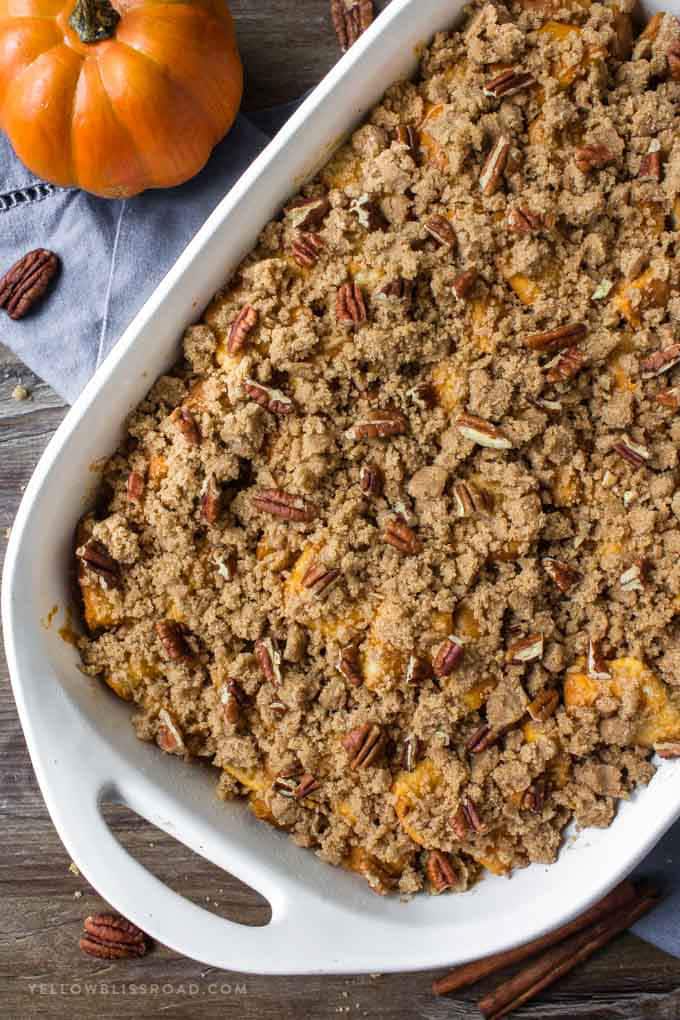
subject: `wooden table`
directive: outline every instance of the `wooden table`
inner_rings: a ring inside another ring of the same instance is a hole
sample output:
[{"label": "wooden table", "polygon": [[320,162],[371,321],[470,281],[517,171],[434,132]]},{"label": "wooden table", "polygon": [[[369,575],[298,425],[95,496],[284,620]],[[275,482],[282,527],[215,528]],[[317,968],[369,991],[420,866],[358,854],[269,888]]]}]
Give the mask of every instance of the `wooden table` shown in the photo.
[{"label": "wooden table", "polygon": [[[83,1018],[168,1016],[206,1018],[230,1016],[268,1018],[390,1017],[396,1020],[476,1017],[476,993],[438,1000],[430,994],[431,973],[312,978],[265,978],[215,971],[158,946],[145,960],[110,964],[82,957],[76,947],[83,917],[106,906],[80,875],[69,870],[70,862],[52,826],[36,784],[2,663],[4,682],[0,688],[0,1016],[16,1020],[37,1016]],[[231,5],[237,20],[240,43],[247,71],[246,109],[290,99],[317,81],[339,56],[324,0],[235,0]],[[625,936],[517,1016],[540,1018],[622,1018],[648,1020],[680,1018],[680,962],[630,936]],[[67,410],[62,400],[0,347],[0,537],[10,525],[24,487],[46,443]],[[250,890],[137,817],[118,810],[109,817],[121,841],[144,864],[177,891],[221,915],[246,923],[263,923],[267,917],[267,905]],[[10,394],[19,382],[31,392],[30,400],[17,403]]]}]

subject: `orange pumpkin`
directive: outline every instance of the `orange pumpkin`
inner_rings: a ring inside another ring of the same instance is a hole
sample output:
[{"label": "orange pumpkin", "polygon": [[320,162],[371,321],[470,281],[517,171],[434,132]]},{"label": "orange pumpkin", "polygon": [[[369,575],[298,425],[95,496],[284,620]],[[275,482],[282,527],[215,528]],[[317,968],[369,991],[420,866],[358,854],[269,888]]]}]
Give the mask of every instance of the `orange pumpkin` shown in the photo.
[{"label": "orange pumpkin", "polygon": [[139,0],[89,0],[0,0],[0,127],[7,133],[17,155],[37,175],[60,186],[77,186],[101,196],[115,198],[131,196],[149,188],[172,187],[189,179],[203,167],[216,143],[226,134],[236,115],[242,94],[242,72],[231,16],[223,0],[188,0],[184,2]]}]

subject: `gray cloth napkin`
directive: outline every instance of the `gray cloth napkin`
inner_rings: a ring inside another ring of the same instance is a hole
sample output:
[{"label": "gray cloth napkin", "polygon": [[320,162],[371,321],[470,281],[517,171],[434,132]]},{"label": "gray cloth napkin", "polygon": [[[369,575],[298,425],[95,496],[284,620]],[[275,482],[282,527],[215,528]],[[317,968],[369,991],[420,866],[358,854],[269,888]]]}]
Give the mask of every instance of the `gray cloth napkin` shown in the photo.
[{"label": "gray cloth napkin", "polygon": [[[127,201],[103,201],[76,189],[57,189],[37,179],[16,159],[4,135],[0,134],[0,271],[4,271],[29,249],[47,246],[63,258],[62,276],[50,296],[26,321],[15,323],[0,312],[0,339],[23,361],[70,403],[74,400],[133,317],[216,205],[298,104],[294,103],[238,118],[227,139],[216,147],[205,169],[188,184],[166,191],[151,191]],[[633,931],[672,954],[680,957],[680,929],[676,913],[680,904],[680,838],[680,822],[669,831],[635,873],[653,879],[668,894],[661,906],[634,926]]]}]

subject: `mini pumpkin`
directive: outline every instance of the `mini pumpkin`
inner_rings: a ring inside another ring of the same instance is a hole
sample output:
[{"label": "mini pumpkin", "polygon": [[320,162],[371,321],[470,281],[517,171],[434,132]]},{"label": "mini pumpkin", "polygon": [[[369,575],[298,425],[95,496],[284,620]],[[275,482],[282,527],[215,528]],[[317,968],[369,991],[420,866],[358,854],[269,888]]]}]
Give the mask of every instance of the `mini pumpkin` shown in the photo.
[{"label": "mini pumpkin", "polygon": [[203,167],[216,143],[226,134],[236,115],[242,94],[242,71],[231,16],[223,0],[192,0],[188,2],[128,0],[75,0],[0,0],[0,126],[7,134],[18,157],[37,175],[60,186],[77,186],[106,198],[128,197],[149,188],[172,187],[189,179]]}]

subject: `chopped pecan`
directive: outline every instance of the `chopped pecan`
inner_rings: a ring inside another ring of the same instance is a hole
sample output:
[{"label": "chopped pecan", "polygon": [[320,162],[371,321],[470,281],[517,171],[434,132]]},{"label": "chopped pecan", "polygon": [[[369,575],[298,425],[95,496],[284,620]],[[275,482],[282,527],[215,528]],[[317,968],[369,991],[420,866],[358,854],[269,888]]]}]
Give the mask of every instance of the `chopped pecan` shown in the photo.
[{"label": "chopped pecan", "polygon": [[590,638],[588,643],[586,671],[587,675],[595,679],[607,679],[611,678],[611,673],[607,670],[605,660],[601,652],[599,641]]},{"label": "chopped pecan", "polygon": [[200,501],[201,515],[208,524],[212,524],[216,523],[220,516],[222,504],[222,491],[217,482],[215,475],[211,473],[207,477],[201,490]]},{"label": "chopped pecan", "polygon": [[434,894],[438,894],[450,888],[455,887],[458,882],[458,877],[454,869],[450,859],[445,853],[437,850],[429,851],[425,867],[426,873],[430,883],[431,890]]},{"label": "chopped pecan", "polygon": [[373,0],[359,0],[348,7],[345,0],[331,0],[331,16],[339,44],[342,52],[346,52],[350,46],[354,44],[363,32],[369,27],[373,20]]},{"label": "chopped pecan", "polygon": [[535,79],[533,75],[527,72],[518,71],[514,68],[509,68],[492,79],[485,84],[483,90],[486,95],[497,99],[507,97],[514,94],[535,84]]},{"label": "chopped pecan", "polygon": [[227,343],[228,352],[232,354],[237,352],[242,349],[247,340],[249,335],[256,326],[258,319],[258,312],[251,304],[245,304],[240,310],[230,326]]},{"label": "chopped pecan", "polygon": [[480,753],[492,746],[498,740],[499,734],[493,730],[488,723],[483,723],[478,729],[474,731],[468,739],[465,745],[467,751],[471,753]]},{"label": "chopped pecan", "polygon": [[566,593],[580,580],[581,574],[567,562],[551,557],[543,557],[542,564],[546,572],[561,591]]},{"label": "chopped pecan", "polygon": [[650,143],[647,152],[643,157],[641,161],[638,173],[638,179],[643,180],[652,180],[660,183],[662,176],[662,156],[661,145],[658,139],[653,139]]},{"label": "chopped pecan", "polygon": [[377,201],[371,199],[368,194],[363,194],[350,202],[349,211],[355,215],[360,225],[370,232],[374,232],[380,230],[384,230],[388,227],[388,223],[379,206]]},{"label": "chopped pecan", "polygon": [[557,352],[570,347],[577,341],[583,338],[586,334],[587,329],[585,323],[571,323],[549,330],[524,336],[521,342],[532,350],[539,352]]},{"label": "chopped pecan", "polygon": [[355,283],[345,283],[338,288],[336,299],[336,319],[340,322],[359,326],[367,321],[367,312],[361,287]]},{"label": "chopped pecan", "polygon": [[653,746],[655,753],[660,757],[664,759],[675,759],[680,757],[680,741],[663,741],[661,742],[656,742]]},{"label": "chopped pecan", "polygon": [[459,481],[454,484],[452,491],[456,517],[468,517],[480,513],[488,513],[492,508],[492,502],[488,493],[470,481]]},{"label": "chopped pecan", "polygon": [[539,777],[525,790],[522,799],[522,808],[536,814],[541,813],[545,804],[548,791],[547,780],[543,777]]},{"label": "chopped pecan", "polygon": [[443,678],[449,676],[456,667],[463,654],[463,647],[459,640],[454,636],[449,636],[440,644],[435,655],[433,663],[433,668],[435,676],[439,678]]},{"label": "chopped pecan", "polygon": [[680,409],[680,385],[663,390],[656,394],[656,398],[657,402],[670,409],[676,411]]},{"label": "chopped pecan", "polygon": [[507,215],[507,224],[509,229],[514,233],[520,236],[526,236],[537,232],[543,224],[543,218],[539,215],[534,213],[525,206],[517,206],[510,209]]},{"label": "chopped pecan", "polygon": [[456,236],[450,221],[443,216],[439,215],[433,215],[423,225],[426,232],[443,246],[450,249],[454,247],[456,243]]},{"label": "chopped pecan", "polygon": [[380,300],[393,299],[406,302],[407,303],[411,301],[414,287],[414,281],[406,279],[402,277],[397,277],[384,285],[376,292],[375,297]]},{"label": "chopped pecan", "polygon": [[478,277],[478,273],[475,267],[471,267],[457,275],[452,282],[452,288],[457,299],[464,300],[470,294],[474,287]]},{"label": "chopped pecan", "polygon": [[342,740],[342,744],[350,757],[350,766],[353,770],[360,769],[376,764],[383,753],[387,742],[386,736],[383,730],[379,725],[366,723],[350,731]]},{"label": "chopped pecan", "polygon": [[553,688],[544,688],[527,706],[528,713],[533,720],[539,722],[544,722],[553,715],[556,710],[559,703],[559,695],[557,690]]},{"label": "chopped pecan", "polygon": [[671,44],[668,49],[666,54],[670,77],[673,81],[680,82],[680,40],[676,39]]},{"label": "chopped pecan", "polygon": [[293,522],[310,522],[317,516],[317,510],[315,506],[303,498],[278,489],[262,489],[253,498],[253,504],[257,510]]},{"label": "chopped pecan", "polygon": [[293,413],[295,408],[292,399],[280,390],[268,387],[251,379],[244,379],[244,389],[251,398],[272,414],[285,415]]},{"label": "chopped pecan", "polygon": [[162,708],[159,712],[158,717],[158,726],[156,736],[156,742],[160,749],[167,753],[181,755],[185,752],[185,746],[182,734],[174,718],[166,709]]},{"label": "chopped pecan", "polygon": [[433,409],[437,403],[437,395],[435,390],[430,381],[422,381],[407,391],[407,395],[411,398],[416,405],[424,409]]},{"label": "chopped pecan", "polygon": [[316,562],[311,564],[305,573],[302,579],[302,586],[306,589],[310,590],[316,598],[325,598],[330,592],[339,582],[341,578],[341,570],[328,568],[323,564]]},{"label": "chopped pecan", "polygon": [[355,645],[349,645],[342,649],[339,655],[336,666],[339,673],[353,686],[358,687],[363,683],[363,679],[358,651]]},{"label": "chopped pecan", "polygon": [[186,661],[193,658],[193,653],[186,639],[183,625],[173,620],[165,619],[156,622],[155,629],[168,658],[174,661]]},{"label": "chopped pecan", "polygon": [[511,661],[523,663],[542,658],[544,650],[544,639],[542,634],[536,633],[517,640],[510,645],[507,650],[507,658]]},{"label": "chopped pecan", "polygon": [[494,194],[499,185],[505,169],[510,151],[510,140],[502,134],[496,141],[489,152],[480,172],[479,185],[483,195],[490,196]]},{"label": "chopped pecan", "polygon": [[179,432],[189,446],[198,446],[201,441],[201,434],[197,423],[191,412],[186,407],[178,407],[171,414],[170,419],[177,428]]},{"label": "chopped pecan", "polygon": [[644,558],[637,558],[620,576],[619,581],[623,590],[626,591],[641,590],[644,588],[647,577],[648,564]]},{"label": "chopped pecan", "polygon": [[146,934],[135,925],[120,915],[109,913],[100,913],[86,917],[84,923],[84,931],[79,941],[79,948],[88,955],[104,959],[121,959],[144,956],[148,948]]},{"label": "chopped pecan", "polygon": [[104,587],[118,589],[122,588],[122,580],[120,564],[112,557],[103,543],[95,539],[89,539],[84,545],[77,549],[76,554],[83,564],[99,576]]},{"label": "chopped pecan", "polygon": [[476,833],[483,831],[483,825],[474,801],[468,797],[463,797],[456,812],[452,817],[450,823],[456,837],[460,842],[466,839],[470,830]]},{"label": "chopped pecan", "polygon": [[294,798],[295,792],[304,773],[302,767],[297,764],[282,770],[277,774],[272,783],[272,789],[278,794],[287,798]]},{"label": "chopped pecan", "polygon": [[628,462],[635,467],[643,466],[651,457],[650,451],[645,446],[634,443],[626,434],[622,439],[613,446],[611,449]]},{"label": "chopped pecan", "polygon": [[574,156],[577,167],[582,173],[586,174],[595,169],[601,169],[614,161],[615,157],[613,152],[604,144],[592,144],[576,148]]},{"label": "chopped pecan", "polygon": [[419,553],[421,549],[421,545],[414,531],[406,524],[400,520],[393,520],[388,522],[383,533],[383,537],[385,541],[400,552],[406,555],[415,555]]},{"label": "chopped pecan", "polygon": [[592,295],[592,300],[596,300],[598,301],[606,299],[609,295],[614,285],[612,280],[604,278],[597,286]]},{"label": "chopped pecan", "polygon": [[319,229],[330,209],[330,203],[327,197],[323,195],[309,198],[299,198],[290,203],[285,207],[284,211],[292,226],[297,230],[304,231]]},{"label": "chopped pecan", "polygon": [[399,143],[405,146],[409,154],[415,163],[417,163],[419,144],[419,136],[417,131],[412,127],[408,125],[399,125],[395,130],[395,140]]},{"label": "chopped pecan", "polygon": [[366,417],[353,425],[349,432],[353,439],[372,438],[383,438],[405,433],[407,426],[407,421],[403,414],[396,409],[386,408],[386,409],[369,413]]},{"label": "chopped pecan", "polygon": [[298,783],[293,793],[294,800],[302,800],[320,787],[319,783],[311,773],[304,773],[300,778]]},{"label": "chopped pecan", "polygon": [[419,743],[417,737],[412,734],[408,734],[404,739],[401,752],[401,764],[403,769],[408,772],[414,771],[417,759]]},{"label": "chopped pecan", "polygon": [[235,725],[240,721],[242,708],[246,706],[248,701],[246,694],[238,681],[231,679],[226,682],[222,687],[220,693],[220,700],[224,717],[229,724]]},{"label": "chopped pecan", "polygon": [[546,377],[549,382],[554,383],[562,381],[567,381],[575,376],[585,365],[586,359],[584,355],[578,347],[569,347],[561,354],[557,356],[554,363],[547,367]]},{"label": "chopped pecan", "polygon": [[297,264],[304,268],[310,268],[315,265],[323,248],[323,239],[318,233],[301,231],[293,241],[291,247],[292,255]]},{"label": "chopped pecan", "polygon": [[376,464],[366,462],[361,466],[359,477],[359,481],[361,489],[365,494],[377,497],[381,496],[384,488],[384,476],[382,471]]},{"label": "chopped pecan", "polygon": [[494,449],[508,449],[512,448],[512,443],[504,434],[501,429],[486,420],[471,414],[462,414],[457,418],[455,423],[459,431],[469,440],[481,446]]},{"label": "chopped pecan", "polygon": [[231,551],[226,557],[216,552],[213,556],[213,561],[217,568],[218,573],[224,580],[228,581],[233,580],[237,572],[237,567],[235,554]]},{"label": "chopped pecan", "polygon": [[263,675],[268,682],[276,686],[280,685],[282,681],[281,664],[281,654],[274,639],[269,637],[263,639],[259,639],[255,642],[254,651]]},{"label": "chopped pecan", "polygon": [[47,249],[35,249],[24,255],[0,278],[0,309],[5,309],[12,320],[19,320],[29,312],[44,296],[50,284],[59,270],[60,261],[57,255]]},{"label": "chopped pecan", "polygon": [[643,360],[640,365],[642,377],[646,379],[658,376],[668,371],[680,362],[680,343],[675,343],[663,349],[658,350]]},{"label": "chopped pecan", "polygon": [[129,473],[126,486],[126,493],[128,501],[133,502],[139,502],[143,497],[145,486],[145,480],[144,475],[134,470]]}]

